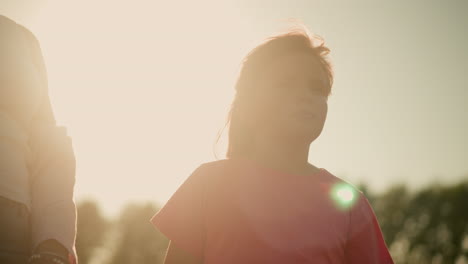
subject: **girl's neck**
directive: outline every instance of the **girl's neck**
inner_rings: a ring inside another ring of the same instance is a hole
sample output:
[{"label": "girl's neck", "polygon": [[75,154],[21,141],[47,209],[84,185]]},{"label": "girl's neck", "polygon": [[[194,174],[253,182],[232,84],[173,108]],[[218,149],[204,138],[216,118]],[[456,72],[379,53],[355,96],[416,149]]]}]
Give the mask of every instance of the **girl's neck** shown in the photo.
[{"label": "girl's neck", "polygon": [[247,156],[247,158],[258,163],[263,166],[283,172],[293,174],[308,174],[317,170],[317,168],[308,162],[308,158],[310,143],[291,140],[280,140],[269,137],[257,137]]}]

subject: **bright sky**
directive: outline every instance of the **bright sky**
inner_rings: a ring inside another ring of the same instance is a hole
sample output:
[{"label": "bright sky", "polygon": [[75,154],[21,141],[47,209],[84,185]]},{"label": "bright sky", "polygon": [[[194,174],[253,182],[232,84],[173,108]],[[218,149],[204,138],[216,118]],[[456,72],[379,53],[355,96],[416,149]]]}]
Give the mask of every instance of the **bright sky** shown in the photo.
[{"label": "bright sky", "polygon": [[[124,203],[131,201],[150,200],[163,204],[199,163],[214,160],[213,146],[218,130],[222,128],[233,94],[233,85],[241,59],[256,43],[288,26],[284,21],[289,18],[299,19],[313,32],[322,36],[332,51],[331,56],[335,71],[335,84],[329,102],[328,118],[321,136],[311,145],[309,161],[355,184],[364,182],[377,192],[397,182],[407,183],[411,188],[418,188],[434,181],[452,183],[468,177],[468,30],[467,1],[312,1],[261,1],[257,0],[229,1],[118,1],[0,0],[0,12],[31,29],[40,40],[48,69],[51,99],[58,122],[67,128],[73,139],[77,162],[76,200],[91,198],[98,200],[108,214],[115,214]],[[223,157],[225,146],[225,140],[218,148],[219,157]]]}]

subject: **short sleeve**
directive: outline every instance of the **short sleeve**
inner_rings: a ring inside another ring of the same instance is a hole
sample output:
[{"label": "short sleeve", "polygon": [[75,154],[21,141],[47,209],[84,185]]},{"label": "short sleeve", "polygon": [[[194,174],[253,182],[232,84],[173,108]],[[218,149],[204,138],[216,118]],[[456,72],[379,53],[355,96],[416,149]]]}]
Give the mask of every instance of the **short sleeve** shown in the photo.
[{"label": "short sleeve", "polygon": [[204,208],[205,184],[204,185],[205,172],[202,164],[191,173],[191,174],[176,191],[168,201],[150,220],[153,225],[163,234],[180,248],[201,259],[203,258],[203,254],[205,241]]},{"label": "short sleeve", "polygon": [[347,243],[346,246],[346,259],[348,264],[377,264],[394,264],[386,245],[381,230],[374,212],[367,198],[361,193],[356,204],[350,212],[350,218]]}]

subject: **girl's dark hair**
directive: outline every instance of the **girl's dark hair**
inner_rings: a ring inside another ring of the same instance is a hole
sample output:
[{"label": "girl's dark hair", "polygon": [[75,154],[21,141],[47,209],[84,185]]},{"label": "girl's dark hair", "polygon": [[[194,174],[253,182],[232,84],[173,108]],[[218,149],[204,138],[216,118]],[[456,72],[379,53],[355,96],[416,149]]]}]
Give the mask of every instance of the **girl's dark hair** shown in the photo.
[{"label": "girl's dark hair", "polygon": [[[252,143],[252,139],[251,135],[252,129],[249,125],[249,118],[253,116],[250,110],[255,103],[252,99],[253,95],[256,91],[256,83],[266,67],[273,61],[282,56],[293,53],[302,52],[312,54],[317,60],[326,74],[327,79],[326,82],[327,95],[331,95],[331,89],[333,81],[333,74],[330,62],[328,60],[327,56],[330,51],[324,44],[323,39],[317,36],[312,35],[302,28],[300,29],[294,29],[282,34],[272,36],[249,52],[242,62],[240,72],[235,87],[236,93],[230,108],[225,126],[229,126],[228,137],[228,146],[226,156],[228,158],[243,156],[248,152],[249,147]],[[221,134],[219,132],[217,142]]]}]

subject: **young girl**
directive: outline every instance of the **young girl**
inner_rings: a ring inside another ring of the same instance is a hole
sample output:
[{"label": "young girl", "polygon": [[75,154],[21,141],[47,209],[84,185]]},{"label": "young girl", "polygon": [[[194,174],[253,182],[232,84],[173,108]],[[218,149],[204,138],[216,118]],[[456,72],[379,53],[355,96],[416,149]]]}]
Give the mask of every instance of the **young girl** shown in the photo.
[{"label": "young girl", "polygon": [[150,221],[170,239],[165,264],[199,263],[214,264],[256,264],[267,263],[360,264],[393,263],[372,208],[363,193],[323,168],[308,163],[309,145],[321,134],[327,115],[327,101],[331,91],[333,77],[330,65],[326,57],[329,50],[318,37],[313,37],[301,30],[295,30],[271,38],[251,51],[244,60],[236,85],[236,94],[228,117],[229,129],[229,141],[226,159],[205,163],[198,167],[179,188],[165,205]]}]

